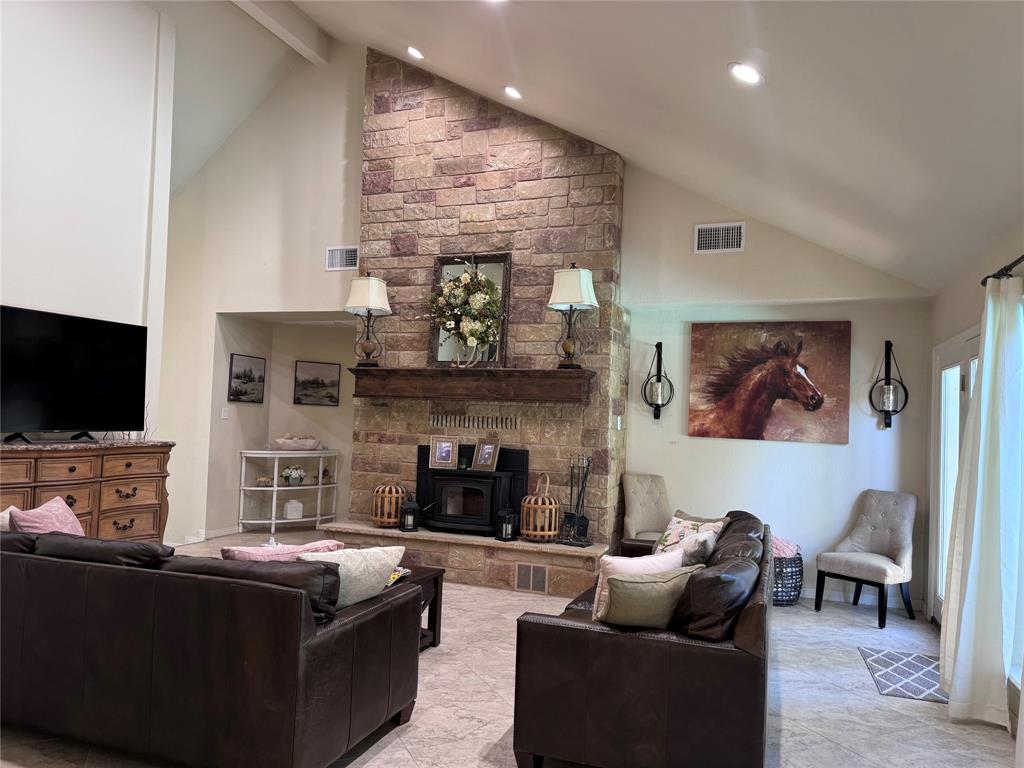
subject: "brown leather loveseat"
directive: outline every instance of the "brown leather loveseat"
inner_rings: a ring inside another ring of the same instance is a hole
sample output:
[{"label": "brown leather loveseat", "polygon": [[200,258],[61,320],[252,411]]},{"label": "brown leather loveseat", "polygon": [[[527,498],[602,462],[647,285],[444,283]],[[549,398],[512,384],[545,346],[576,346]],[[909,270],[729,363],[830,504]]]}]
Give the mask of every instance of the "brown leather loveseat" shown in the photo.
[{"label": "brown leather loveseat", "polygon": [[[591,620],[593,590],[578,597],[559,617],[528,613],[518,619],[514,745],[519,768],[542,766],[545,757],[601,768],[761,768],[765,761],[769,624],[773,573],[770,529],[746,512],[731,512],[706,569],[691,577],[676,612],[685,631],[620,628]],[[653,541],[625,540],[621,554],[635,556],[652,553]],[[751,571],[753,593],[740,588],[736,572]]]},{"label": "brown leather loveseat", "polygon": [[[318,563],[230,563],[202,558],[168,557],[172,549],[128,542],[107,542],[58,534],[4,534],[0,565],[0,709],[5,722],[190,766],[293,768],[324,768],[388,720],[407,722],[417,694],[421,593],[419,585],[397,585],[379,596],[334,612],[338,588],[337,566]],[[277,583],[253,581],[259,569]]]}]

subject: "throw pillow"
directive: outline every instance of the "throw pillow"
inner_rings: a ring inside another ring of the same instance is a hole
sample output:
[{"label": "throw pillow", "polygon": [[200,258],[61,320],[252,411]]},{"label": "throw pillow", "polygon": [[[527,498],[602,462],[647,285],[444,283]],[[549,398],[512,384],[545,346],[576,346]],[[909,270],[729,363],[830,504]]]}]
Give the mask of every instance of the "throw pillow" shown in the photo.
[{"label": "throw pillow", "polygon": [[301,554],[298,561],[312,562],[319,561],[337,564],[340,576],[340,585],[337,604],[339,610],[350,605],[369,599],[381,593],[387,585],[389,579],[405,553],[404,545],[362,549],[345,549],[334,552]]},{"label": "throw pillow", "polygon": [[35,509],[23,510],[15,508],[10,509],[11,530],[29,533],[49,533],[54,532],[85,536],[84,531],[77,518],[62,497],[57,496]]},{"label": "throw pillow", "polygon": [[695,638],[713,642],[718,642],[730,638],[737,619],[753,593],[760,574],[760,565],[748,559],[736,557],[703,569],[692,575],[677,606],[669,628]]},{"label": "throw pillow", "polygon": [[40,534],[35,545],[34,554],[55,558],[145,568],[155,568],[174,554],[174,549],[164,545],[145,542],[103,540],[60,533]]},{"label": "throw pillow", "polygon": [[670,521],[665,531],[655,544],[655,553],[681,549],[683,554],[682,565],[689,565],[706,562],[712,553],[718,537],[728,522],[728,518],[709,519],[693,517],[678,509]]},{"label": "throw pillow", "polygon": [[605,619],[606,623],[625,626],[659,629],[665,629],[669,625],[687,583],[694,572],[706,566],[699,564],[657,574],[611,576],[608,580],[609,588],[608,610]]},{"label": "throw pillow", "polygon": [[341,549],[344,545],[336,540],[328,539],[300,545],[286,545],[245,547],[239,546],[221,548],[221,557],[226,560],[273,561],[296,561],[301,554],[320,552],[332,552]]},{"label": "throw pillow", "polygon": [[672,551],[640,557],[602,556],[594,603],[593,620],[603,621],[607,612],[608,594],[608,577],[616,575],[638,575],[660,573],[682,567],[682,550],[678,549]]},{"label": "throw pillow", "polygon": [[8,507],[0,513],[0,532],[6,532],[11,530],[10,523],[10,514],[12,510],[18,509],[13,505]]}]

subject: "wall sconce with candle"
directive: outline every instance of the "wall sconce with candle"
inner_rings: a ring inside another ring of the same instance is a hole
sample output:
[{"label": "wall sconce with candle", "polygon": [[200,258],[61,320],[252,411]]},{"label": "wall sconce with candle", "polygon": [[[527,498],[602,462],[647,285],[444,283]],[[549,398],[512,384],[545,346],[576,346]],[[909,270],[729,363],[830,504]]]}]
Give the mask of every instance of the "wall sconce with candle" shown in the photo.
[{"label": "wall sconce with candle", "polygon": [[[893,344],[891,340],[885,340],[884,358],[869,392],[869,401],[872,408],[884,417],[884,428],[889,429],[892,425],[892,417],[904,410],[909,400],[909,392],[902,379],[901,373],[893,352]],[[895,364],[896,376],[892,376],[892,368]]]}]

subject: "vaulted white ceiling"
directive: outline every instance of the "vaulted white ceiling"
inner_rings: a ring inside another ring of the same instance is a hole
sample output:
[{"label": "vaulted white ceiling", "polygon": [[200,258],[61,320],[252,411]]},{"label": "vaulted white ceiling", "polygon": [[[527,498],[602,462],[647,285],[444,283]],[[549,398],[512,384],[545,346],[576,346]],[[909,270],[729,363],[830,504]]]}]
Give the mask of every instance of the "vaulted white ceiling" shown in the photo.
[{"label": "vaulted white ceiling", "polygon": [[306,64],[291,48],[252,19],[231,2],[183,2],[163,0],[148,4],[175,22],[175,75],[172,138],[171,192],[175,192],[204,165],[209,158],[263,99],[288,69]]},{"label": "vaulted white ceiling", "polygon": [[[1024,4],[973,2],[646,3],[642,2],[298,2],[299,7],[332,36],[402,56],[411,44],[426,54],[421,66],[499,100],[505,84],[514,84],[525,97],[516,107],[615,149],[631,161],[713,199],[883,271],[930,289],[943,285],[964,261],[979,253],[1024,216]],[[768,80],[758,89],[743,87],[729,79],[725,65],[734,60],[756,62]]]}]

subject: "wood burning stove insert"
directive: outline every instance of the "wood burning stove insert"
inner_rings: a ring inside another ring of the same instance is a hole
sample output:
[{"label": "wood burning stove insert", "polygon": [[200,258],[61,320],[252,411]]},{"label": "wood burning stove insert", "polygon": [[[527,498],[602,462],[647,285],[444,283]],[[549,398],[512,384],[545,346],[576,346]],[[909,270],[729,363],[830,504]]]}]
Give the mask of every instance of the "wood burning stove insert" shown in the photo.
[{"label": "wood burning stove insert", "polygon": [[[452,469],[430,469],[429,464],[429,446],[418,446],[416,499],[421,510],[419,523],[431,530],[481,535],[494,535],[498,532],[500,511],[509,507],[517,512],[526,493],[528,477],[528,450],[501,448],[495,472]],[[473,446],[459,446],[459,463],[469,466],[472,462]]]}]

